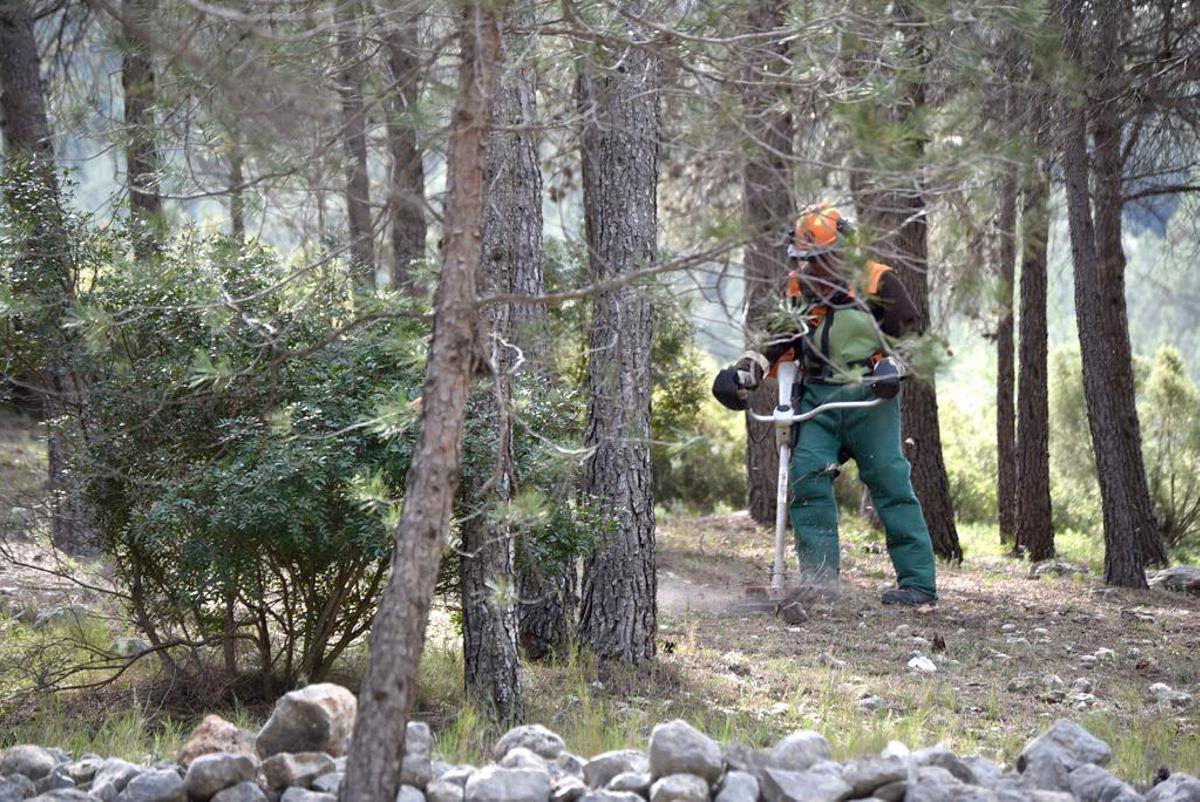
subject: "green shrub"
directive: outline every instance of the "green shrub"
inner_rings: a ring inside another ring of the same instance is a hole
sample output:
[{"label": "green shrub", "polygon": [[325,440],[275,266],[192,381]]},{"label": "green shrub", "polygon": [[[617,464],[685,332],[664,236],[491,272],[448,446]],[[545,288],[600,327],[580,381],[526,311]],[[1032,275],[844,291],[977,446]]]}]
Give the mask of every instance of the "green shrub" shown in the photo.
[{"label": "green shrub", "polygon": [[1142,425],[1143,445],[1149,487],[1154,500],[1156,518],[1165,543],[1170,547],[1180,547],[1196,541],[1200,532],[1200,391],[1188,375],[1182,354],[1170,344],[1159,348],[1141,394],[1139,413]]},{"label": "green shrub", "polygon": [[956,519],[969,523],[994,522],[998,516],[996,475],[997,471],[994,413],[982,414],[965,410],[947,395],[943,394],[938,403],[944,457]]}]

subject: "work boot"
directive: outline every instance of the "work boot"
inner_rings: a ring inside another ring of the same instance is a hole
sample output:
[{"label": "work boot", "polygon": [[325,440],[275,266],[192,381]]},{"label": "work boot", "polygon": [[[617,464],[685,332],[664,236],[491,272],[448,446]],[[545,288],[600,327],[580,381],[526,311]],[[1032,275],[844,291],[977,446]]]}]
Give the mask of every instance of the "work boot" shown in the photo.
[{"label": "work boot", "polygon": [[936,597],[914,587],[909,587],[890,588],[882,593],[882,605],[900,605],[912,607],[917,607],[925,605],[937,605]]}]

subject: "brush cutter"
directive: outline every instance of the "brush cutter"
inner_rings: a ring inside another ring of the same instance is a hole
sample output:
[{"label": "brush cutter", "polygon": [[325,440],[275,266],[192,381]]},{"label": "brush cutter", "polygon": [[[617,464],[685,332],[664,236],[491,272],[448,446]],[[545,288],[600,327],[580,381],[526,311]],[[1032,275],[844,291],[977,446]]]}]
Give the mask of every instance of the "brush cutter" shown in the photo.
[{"label": "brush cutter", "polygon": [[749,415],[756,421],[774,424],[779,455],[779,467],[777,491],[775,545],[774,558],[769,589],[756,591],[748,589],[747,596],[766,597],[753,607],[762,607],[764,611],[777,612],[784,599],[785,560],[788,524],[789,467],[793,441],[793,427],[828,411],[839,409],[874,407],[895,396],[898,391],[901,374],[897,363],[890,358],[879,361],[872,374],[862,380],[872,385],[876,397],[868,400],[828,402],[801,414],[793,410],[793,394],[799,369],[798,361],[784,361],[777,366],[778,404],[771,414],[760,414],[749,409]]}]

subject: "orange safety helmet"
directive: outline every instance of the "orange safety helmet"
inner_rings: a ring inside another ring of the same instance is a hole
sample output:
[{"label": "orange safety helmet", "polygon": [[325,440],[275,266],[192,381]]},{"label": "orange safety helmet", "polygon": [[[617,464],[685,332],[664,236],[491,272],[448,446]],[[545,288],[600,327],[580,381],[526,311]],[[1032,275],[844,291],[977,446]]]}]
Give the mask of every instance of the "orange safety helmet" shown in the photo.
[{"label": "orange safety helmet", "polygon": [[849,220],[837,209],[825,203],[811,205],[802,211],[795,223],[792,239],[788,247],[788,255],[793,258],[806,259],[839,250],[851,228]]}]

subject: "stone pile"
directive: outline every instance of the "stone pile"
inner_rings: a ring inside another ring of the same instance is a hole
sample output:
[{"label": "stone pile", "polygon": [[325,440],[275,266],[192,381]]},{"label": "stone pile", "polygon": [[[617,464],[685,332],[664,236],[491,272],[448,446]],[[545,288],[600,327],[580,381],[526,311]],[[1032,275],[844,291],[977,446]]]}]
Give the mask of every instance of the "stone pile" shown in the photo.
[{"label": "stone pile", "polygon": [[[570,753],[560,736],[537,724],[513,728],[496,743],[488,766],[451,765],[433,760],[430,728],[416,721],[408,726],[398,802],[847,802],[1074,802],[1200,802],[1200,780],[1182,773],[1171,774],[1149,789],[1137,790],[1103,768],[1113,755],[1109,746],[1076,723],[1062,719],[1025,746],[1012,769],[978,756],[960,757],[941,745],[912,751],[895,741],[880,753],[837,763],[825,738],[812,731],[794,732],[766,751],[738,744],[722,745],[680,719],[655,726],[646,751],[623,749],[585,758]],[[320,683],[288,694],[279,700],[270,719],[255,737],[214,715],[198,725],[176,761],[142,765],[91,754],[74,759],[60,750],[31,745],[12,746],[0,758],[0,802],[337,802],[356,711],[355,696],[340,686]]]}]

